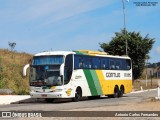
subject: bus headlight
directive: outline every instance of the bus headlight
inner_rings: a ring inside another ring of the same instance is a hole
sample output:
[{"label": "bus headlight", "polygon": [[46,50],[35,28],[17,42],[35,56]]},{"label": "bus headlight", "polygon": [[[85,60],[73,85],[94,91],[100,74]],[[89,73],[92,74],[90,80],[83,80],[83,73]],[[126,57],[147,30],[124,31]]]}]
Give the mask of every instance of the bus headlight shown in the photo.
[{"label": "bus headlight", "polygon": [[57,89],[52,92],[61,92],[63,90],[61,89]]}]

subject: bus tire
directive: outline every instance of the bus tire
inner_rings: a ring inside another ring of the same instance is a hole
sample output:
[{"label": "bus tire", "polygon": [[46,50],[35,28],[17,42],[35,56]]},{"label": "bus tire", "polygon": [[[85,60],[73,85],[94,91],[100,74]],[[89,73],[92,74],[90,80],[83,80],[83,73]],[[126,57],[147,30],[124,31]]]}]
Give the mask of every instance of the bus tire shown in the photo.
[{"label": "bus tire", "polygon": [[122,97],[124,93],[124,86],[122,84],[119,91],[119,97]]},{"label": "bus tire", "polygon": [[114,91],[113,97],[115,98],[119,97],[119,90],[118,86],[115,86]]},{"label": "bus tire", "polygon": [[80,87],[79,86],[76,90],[75,97],[71,100],[74,102],[78,102],[80,100],[82,96],[82,92]]}]

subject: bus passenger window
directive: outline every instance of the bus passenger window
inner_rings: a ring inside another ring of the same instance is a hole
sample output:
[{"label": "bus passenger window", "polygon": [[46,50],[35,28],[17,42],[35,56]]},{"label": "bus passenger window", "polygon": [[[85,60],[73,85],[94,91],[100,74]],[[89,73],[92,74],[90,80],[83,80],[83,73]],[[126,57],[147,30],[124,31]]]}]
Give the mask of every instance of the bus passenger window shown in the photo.
[{"label": "bus passenger window", "polygon": [[114,67],[118,70],[121,69],[121,64],[120,60],[116,60],[116,67]]},{"label": "bus passenger window", "polygon": [[111,70],[115,70],[115,64],[113,60],[110,60],[110,68]]},{"label": "bus passenger window", "polygon": [[103,60],[102,63],[102,68],[105,69],[106,65],[105,64],[105,60]]},{"label": "bus passenger window", "polygon": [[94,69],[100,69],[101,68],[101,64],[99,63],[101,63],[99,58],[98,57],[94,57],[93,60]]},{"label": "bus passenger window", "polygon": [[117,63],[115,67],[117,71],[118,69],[119,71],[119,65]]},{"label": "bus passenger window", "polygon": [[79,58],[79,68],[83,68],[84,67],[83,64],[83,59],[81,58]]},{"label": "bus passenger window", "polygon": [[105,59],[101,59],[101,69],[106,69],[106,66]]},{"label": "bus passenger window", "polygon": [[88,66],[91,70],[92,66],[92,59],[90,57],[88,60],[89,65],[88,63]]},{"label": "bus passenger window", "polygon": [[129,70],[131,69],[131,65],[130,60],[126,60],[126,69]]},{"label": "bus passenger window", "polygon": [[104,63],[102,66],[102,69],[105,69],[106,67]]},{"label": "bus passenger window", "polygon": [[123,67],[122,65],[123,69],[124,70],[130,70],[131,68],[131,61],[128,59],[124,59],[123,62]]},{"label": "bus passenger window", "polygon": [[106,64],[106,68],[104,69],[108,70],[109,68],[109,62],[108,58],[105,60]]},{"label": "bus passenger window", "polygon": [[111,70],[114,70],[115,69],[115,65],[111,65]]}]

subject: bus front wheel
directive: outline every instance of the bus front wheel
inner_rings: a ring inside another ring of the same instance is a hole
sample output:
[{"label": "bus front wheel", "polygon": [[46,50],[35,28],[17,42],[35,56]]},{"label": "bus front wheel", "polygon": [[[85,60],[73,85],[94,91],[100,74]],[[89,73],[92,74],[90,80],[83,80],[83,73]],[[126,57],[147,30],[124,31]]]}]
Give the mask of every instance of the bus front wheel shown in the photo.
[{"label": "bus front wheel", "polygon": [[72,100],[73,102],[77,102],[81,99],[82,95],[82,92],[80,88],[77,88],[76,91],[75,96]]}]

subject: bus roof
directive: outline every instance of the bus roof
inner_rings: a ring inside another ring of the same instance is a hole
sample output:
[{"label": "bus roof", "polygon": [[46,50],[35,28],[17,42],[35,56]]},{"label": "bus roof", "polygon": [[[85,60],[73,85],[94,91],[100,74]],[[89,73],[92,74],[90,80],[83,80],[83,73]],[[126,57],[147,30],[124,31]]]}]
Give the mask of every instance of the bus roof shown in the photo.
[{"label": "bus roof", "polygon": [[43,52],[35,54],[34,56],[42,56],[55,55],[64,55],[65,56],[69,54],[76,54],[74,52],[70,51],[45,51],[47,52]]},{"label": "bus roof", "polygon": [[130,59],[131,58],[125,55],[124,56],[114,55],[110,55],[106,52],[97,51],[87,50],[76,50],[78,51],[73,51],[77,54],[87,55],[94,56],[107,57],[120,58],[126,58]]},{"label": "bus roof", "polygon": [[33,56],[41,56],[56,55],[64,55],[65,56],[69,54],[75,54],[84,55],[95,56],[106,57],[121,58],[126,58],[131,59],[127,56],[125,56],[111,55],[107,54],[109,53],[97,51],[87,50],[77,50],[75,51],[50,51],[38,53]]}]

